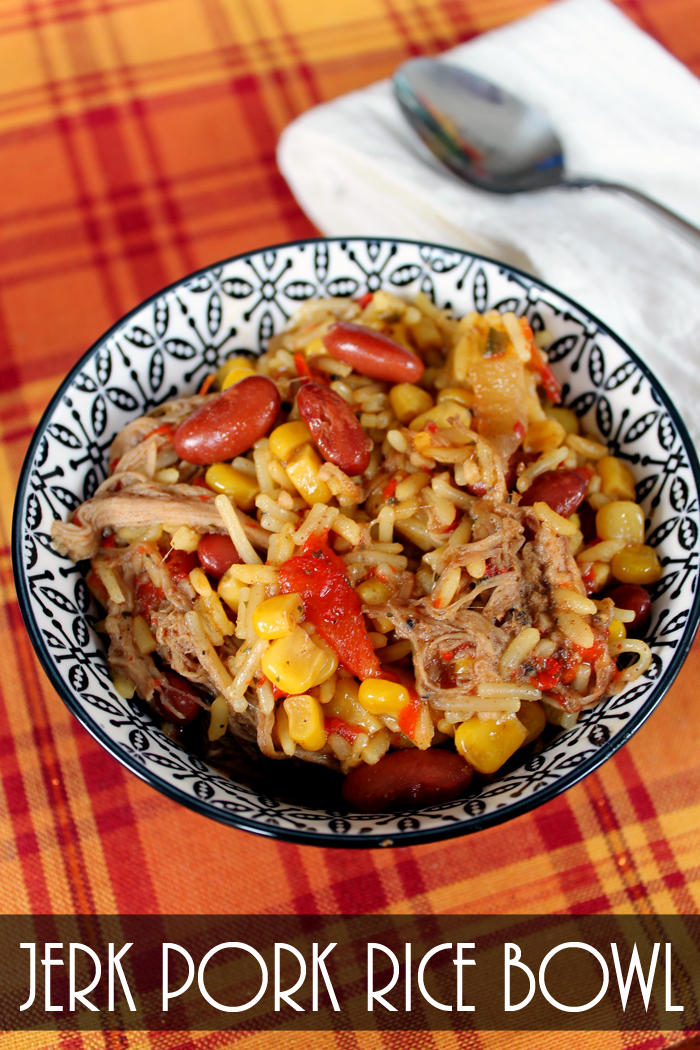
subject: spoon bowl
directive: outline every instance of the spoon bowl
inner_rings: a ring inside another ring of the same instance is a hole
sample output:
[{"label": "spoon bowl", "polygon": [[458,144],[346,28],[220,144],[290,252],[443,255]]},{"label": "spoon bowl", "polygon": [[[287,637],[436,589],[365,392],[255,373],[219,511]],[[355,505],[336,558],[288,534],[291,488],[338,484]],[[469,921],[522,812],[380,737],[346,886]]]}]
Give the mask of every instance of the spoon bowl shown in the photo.
[{"label": "spoon bowl", "polygon": [[561,142],[545,115],[494,84],[464,69],[426,58],[417,58],[406,63],[396,73],[394,79],[395,92],[402,110],[412,127],[440,160],[460,177],[484,189],[499,193],[513,193],[555,185],[563,179],[563,152]]},{"label": "spoon bowl", "polygon": [[509,194],[558,186],[570,189],[602,189],[624,196],[647,209],[677,232],[700,246],[700,229],[648,195],[623,184],[590,177],[571,177],[566,174],[562,144],[548,117],[540,111],[486,79],[467,70],[435,59],[420,57],[405,62],[394,75],[394,90],[401,109],[410,124],[434,155],[460,178],[481,189],[500,194]]}]

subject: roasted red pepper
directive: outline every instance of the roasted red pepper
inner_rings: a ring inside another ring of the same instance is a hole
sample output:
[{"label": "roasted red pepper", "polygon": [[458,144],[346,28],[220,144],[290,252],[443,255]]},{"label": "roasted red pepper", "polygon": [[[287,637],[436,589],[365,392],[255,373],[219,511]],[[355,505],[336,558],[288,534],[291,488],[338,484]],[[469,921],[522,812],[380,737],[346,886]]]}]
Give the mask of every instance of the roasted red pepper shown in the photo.
[{"label": "roasted red pepper", "polygon": [[149,615],[161,605],[165,599],[165,595],[162,589],[156,587],[145,572],[134,579],[134,589],[136,610],[142,614]]},{"label": "roasted red pepper", "polygon": [[411,698],[410,703],[404,706],[401,710],[397,721],[402,732],[408,737],[412,739],[415,735],[418,721],[422,707],[420,699],[414,691],[411,691]]},{"label": "roasted red pepper", "polygon": [[295,366],[299,377],[310,379],[312,378],[312,374],[308,364],[304,356],[301,352],[295,352],[293,355]]},{"label": "roasted red pepper", "polygon": [[554,404],[560,404],[562,399],[562,387],[548,363],[543,356],[534,340],[533,332],[529,324],[525,319],[521,317],[520,322],[530,347],[532,363],[540,375],[542,385],[549,400]]},{"label": "roasted red pepper", "polygon": [[382,676],[381,668],[365,627],[359,599],[348,582],[345,564],[329,547],[323,538],[312,537],[304,547],[304,553],[290,559],[279,568],[280,593],[299,593],[303,599],[306,619],[313,625],[321,636],[334,650],[343,666],[353,674],[362,679]]},{"label": "roasted red pepper", "polygon": [[360,734],[368,732],[364,727],[354,724],[349,723],[337,717],[328,717],[324,719],[324,727],[327,734],[336,733],[352,744]]}]

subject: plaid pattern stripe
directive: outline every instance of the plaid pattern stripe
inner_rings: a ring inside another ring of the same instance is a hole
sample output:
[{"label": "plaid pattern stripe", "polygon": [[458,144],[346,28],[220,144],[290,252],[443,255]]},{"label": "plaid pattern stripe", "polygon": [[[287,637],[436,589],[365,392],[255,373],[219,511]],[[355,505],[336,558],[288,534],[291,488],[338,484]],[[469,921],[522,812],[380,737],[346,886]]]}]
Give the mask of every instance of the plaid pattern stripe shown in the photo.
[{"label": "plaid pattern stripe", "polygon": [[[510,824],[467,839],[390,852],[339,853],[262,840],[206,821],[150,790],[103,753],[64,708],[40,670],[19,616],[9,557],[11,507],[20,466],[33,429],[60,379],[98,335],[146,296],[190,271],[234,253],[316,232],[294,202],[274,163],[275,142],[284,125],[307,107],[385,76],[409,55],[438,52],[536,8],[539,0],[7,0],[0,8],[0,622],[3,660],[0,675],[0,906],[5,913],[360,912],[692,912],[700,891],[700,729],[695,715],[700,646],[695,646],[678,681],[658,712],[617,757],[566,796]],[[275,1047],[493,1050],[561,1047],[557,1033],[301,1035],[276,1034]],[[621,0],[622,10],[700,74],[700,25],[694,0]],[[266,1034],[92,1035],[70,1036],[71,1048],[175,1046],[210,1050],[241,1042],[249,1050],[272,1046]],[[567,1038],[583,1050],[651,1050],[672,1045],[677,1036],[591,1033]],[[60,1040],[28,1034],[0,1036],[0,1047],[45,1048]]]}]

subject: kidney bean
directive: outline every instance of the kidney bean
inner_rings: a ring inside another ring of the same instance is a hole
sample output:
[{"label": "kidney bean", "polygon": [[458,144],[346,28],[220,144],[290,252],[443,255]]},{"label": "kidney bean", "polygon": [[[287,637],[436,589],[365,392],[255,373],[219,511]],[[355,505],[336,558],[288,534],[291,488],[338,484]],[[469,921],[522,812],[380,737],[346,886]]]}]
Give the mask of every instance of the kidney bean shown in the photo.
[{"label": "kidney bean", "polygon": [[192,685],[185,679],[173,671],[162,671],[156,691],[155,704],[156,712],[171,723],[182,724],[193,721],[202,710],[197,698],[198,694]]},{"label": "kidney bean", "polygon": [[333,390],[314,382],[307,382],[298,390],[297,403],[301,417],[307,425],[323,457],[351,476],[363,473],[368,466],[373,443],[363,429],[349,404]]},{"label": "kidney bean", "polygon": [[389,337],[375,330],[349,322],[336,322],[323,337],[323,344],[331,356],[352,366],[355,371],[368,377],[397,383],[402,382],[417,383],[424,374],[424,365],[420,358]]},{"label": "kidney bean", "polygon": [[188,576],[190,572],[200,564],[196,552],[188,552],[180,550],[171,549],[165,560],[165,565],[170,574],[171,579],[175,583]]},{"label": "kidney bean", "polygon": [[536,477],[523,495],[520,503],[524,506],[532,506],[537,502],[544,502],[554,511],[564,517],[568,517],[578,509],[584,499],[587,487],[585,482],[576,472],[565,469],[558,469],[544,472]]},{"label": "kidney bean", "polygon": [[647,589],[640,585],[624,584],[606,592],[606,596],[612,599],[616,607],[635,612],[635,620],[625,625],[628,630],[635,629],[641,625],[649,618],[651,611],[651,599]]},{"label": "kidney bean", "polygon": [[232,565],[241,563],[241,559],[232,541],[228,535],[209,533],[201,537],[197,549],[197,554],[200,563],[205,572],[216,579],[220,579]]},{"label": "kidney bean", "polygon": [[526,452],[520,448],[514,451],[509,458],[505,478],[506,488],[510,491],[514,489],[518,478],[518,467],[522,464],[527,467],[538,458],[537,454]]},{"label": "kidney bean", "polygon": [[265,435],[276,418],[280,408],[280,397],[276,386],[271,380],[263,376],[256,375],[245,378],[201,406],[179,425],[173,436],[173,445],[180,458],[193,464],[210,464],[229,459],[246,451],[260,438]]},{"label": "kidney bean", "polygon": [[355,810],[368,813],[397,809],[413,808],[452,800],[467,788],[474,772],[456,752],[437,749],[426,750],[408,749],[388,753],[374,765],[363,764],[354,768],[345,779],[342,789],[343,798]]},{"label": "kidney bean", "polygon": [[588,501],[584,499],[577,511],[579,515],[581,523],[581,531],[583,535],[584,543],[589,544],[593,542],[597,536],[596,519],[596,513]]}]

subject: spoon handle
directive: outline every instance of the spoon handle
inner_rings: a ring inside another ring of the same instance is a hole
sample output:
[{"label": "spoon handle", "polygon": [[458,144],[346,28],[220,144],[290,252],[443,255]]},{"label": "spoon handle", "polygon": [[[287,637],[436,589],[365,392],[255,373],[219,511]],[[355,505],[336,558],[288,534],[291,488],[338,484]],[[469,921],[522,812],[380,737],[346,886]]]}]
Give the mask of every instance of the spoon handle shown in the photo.
[{"label": "spoon handle", "polygon": [[700,228],[691,223],[653,198],[633,188],[626,185],[594,178],[581,177],[577,178],[565,178],[562,183],[567,187],[579,189],[596,188],[610,191],[625,196],[654,213],[658,218],[687,239],[694,243],[696,247],[700,246]]}]

